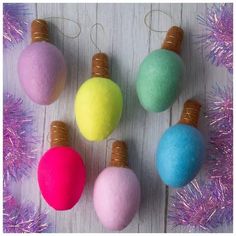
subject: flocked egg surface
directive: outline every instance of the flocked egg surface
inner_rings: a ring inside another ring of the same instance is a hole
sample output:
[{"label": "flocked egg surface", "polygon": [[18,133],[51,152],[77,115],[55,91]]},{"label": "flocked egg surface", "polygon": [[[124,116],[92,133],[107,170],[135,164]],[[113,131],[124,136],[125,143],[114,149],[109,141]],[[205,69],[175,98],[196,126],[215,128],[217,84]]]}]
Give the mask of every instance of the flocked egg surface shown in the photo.
[{"label": "flocked egg surface", "polygon": [[125,228],[131,221],[139,208],[140,200],[140,184],[136,176],[132,170],[128,168],[116,167],[108,167],[102,171],[95,181],[93,198],[95,210],[99,219],[104,226],[108,229],[113,230],[121,230]]},{"label": "flocked egg surface", "polygon": [[181,91],[184,68],[183,62],[180,56],[173,52],[169,50],[164,49],[160,49],[152,52],[145,58],[140,66],[136,83],[136,88],[138,97],[141,104],[147,111],[156,112],[160,112],[165,110],[169,108],[174,102]]},{"label": "flocked egg surface", "polygon": [[69,147],[55,147],[50,149],[44,154],[39,163],[38,170],[38,181],[41,192],[44,198],[48,204],[52,207],[57,210],[69,210],[77,203],[80,198],[84,188],[86,175],[85,168],[80,154],[73,149]]},{"label": "flocked egg surface", "polygon": [[159,144],[157,148],[156,158],[156,166],[160,176],[163,182],[167,185],[174,187],[180,187],[184,186],[194,179],[201,167],[204,161],[205,155],[205,145],[201,133],[195,128],[189,125],[181,124],[177,124],[166,131],[161,138]]},{"label": "flocked egg surface", "polygon": [[120,89],[118,85],[109,79],[97,77],[93,77],[82,84],[77,93],[75,100],[75,112],[77,124],[82,134],[87,140],[94,141],[99,141],[104,139],[108,137],[117,126],[121,117],[123,102],[122,94]]},{"label": "flocked egg surface", "polygon": [[43,105],[48,105],[54,102],[58,98],[62,91],[64,87],[66,78],[67,70],[64,58],[61,52],[57,47],[50,43],[42,41],[43,42],[35,42],[25,48],[22,52],[19,59],[18,64],[18,69],[19,79],[22,87],[26,93],[35,103]]}]

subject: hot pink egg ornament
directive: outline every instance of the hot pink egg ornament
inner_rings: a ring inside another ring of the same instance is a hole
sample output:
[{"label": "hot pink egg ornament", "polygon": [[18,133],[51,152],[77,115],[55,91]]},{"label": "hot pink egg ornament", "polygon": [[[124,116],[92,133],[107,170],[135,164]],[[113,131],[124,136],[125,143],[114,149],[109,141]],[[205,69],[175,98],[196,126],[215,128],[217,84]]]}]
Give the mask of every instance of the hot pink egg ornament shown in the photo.
[{"label": "hot pink egg ornament", "polygon": [[114,141],[112,149],[112,155],[111,166],[106,168],[100,173],[95,182],[94,189],[93,198],[95,211],[99,219],[104,226],[110,230],[114,230],[119,231],[125,228],[132,220],[135,214],[139,208],[140,202],[140,197],[141,193],[139,180],[137,178],[134,172],[128,167],[127,158],[127,148],[125,142],[121,141]]},{"label": "hot pink egg ornament", "polygon": [[81,157],[79,153],[72,148],[68,146],[68,131],[65,123],[58,121],[54,121],[51,125],[51,144],[52,148],[47,151],[42,157],[39,163],[38,168],[38,183],[42,194],[44,198],[49,205],[56,210],[68,210],[72,208],[79,200],[83,191],[85,184],[86,173],[84,164]]},{"label": "hot pink egg ornament", "polygon": [[32,36],[32,43],[23,50],[19,58],[18,63],[18,73],[20,82],[22,87],[27,95],[36,103],[42,105],[48,105],[54,102],[58,98],[62,91],[64,87],[66,78],[67,70],[64,58],[61,52],[57,47],[52,44],[48,42],[48,29],[47,22],[41,19],[37,19],[32,22],[31,28]]}]

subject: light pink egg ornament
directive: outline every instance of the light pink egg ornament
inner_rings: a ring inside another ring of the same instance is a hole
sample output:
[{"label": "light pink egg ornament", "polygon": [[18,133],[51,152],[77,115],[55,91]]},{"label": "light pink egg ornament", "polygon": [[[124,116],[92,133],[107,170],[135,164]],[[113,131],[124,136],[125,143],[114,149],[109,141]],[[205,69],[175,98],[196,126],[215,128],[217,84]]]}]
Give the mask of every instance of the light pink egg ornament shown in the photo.
[{"label": "light pink egg ornament", "polygon": [[112,146],[112,157],[110,165],[111,166],[106,168],[100,173],[95,182],[93,197],[94,204],[95,210],[100,221],[106,228],[110,230],[119,231],[125,228],[132,220],[135,214],[139,208],[140,202],[140,197],[141,193],[139,180],[137,178],[134,172],[128,167],[127,154],[127,147],[124,141],[115,141]]},{"label": "light pink egg ornament", "polygon": [[57,47],[50,43],[49,44],[48,26],[46,21],[39,19],[37,19],[32,22],[31,29],[32,39],[32,43],[23,50],[19,58],[18,63],[18,72],[19,78],[21,85],[25,92],[30,98],[34,102],[41,105],[48,105],[54,102],[58,98],[62,91],[64,87],[66,78],[67,70],[64,58],[61,52]]}]

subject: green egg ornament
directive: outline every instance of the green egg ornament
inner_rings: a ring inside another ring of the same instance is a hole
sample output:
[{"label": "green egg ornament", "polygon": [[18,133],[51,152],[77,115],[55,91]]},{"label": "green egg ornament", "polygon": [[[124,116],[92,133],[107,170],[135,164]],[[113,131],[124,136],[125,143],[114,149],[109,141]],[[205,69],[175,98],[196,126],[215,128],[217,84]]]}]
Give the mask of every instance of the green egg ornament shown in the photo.
[{"label": "green egg ornament", "polygon": [[173,26],[168,31],[165,39],[161,49],[156,50],[150,53],[143,61],[140,66],[136,83],[136,88],[138,97],[141,104],[147,111],[154,112],[160,112],[164,111],[170,107],[174,102],[180,93],[182,86],[182,80],[184,69],[184,63],[179,55],[182,41],[183,37],[183,30],[179,27]]},{"label": "green egg ornament", "polygon": [[122,112],[123,102],[123,98],[122,93],[118,85],[109,78],[108,59],[107,55],[103,53],[98,53],[93,56],[92,63],[92,77],[83,83],[79,89],[76,95],[74,107],[77,125],[81,133],[87,140],[92,141],[100,141],[106,139],[113,131],[117,126],[120,120]]}]

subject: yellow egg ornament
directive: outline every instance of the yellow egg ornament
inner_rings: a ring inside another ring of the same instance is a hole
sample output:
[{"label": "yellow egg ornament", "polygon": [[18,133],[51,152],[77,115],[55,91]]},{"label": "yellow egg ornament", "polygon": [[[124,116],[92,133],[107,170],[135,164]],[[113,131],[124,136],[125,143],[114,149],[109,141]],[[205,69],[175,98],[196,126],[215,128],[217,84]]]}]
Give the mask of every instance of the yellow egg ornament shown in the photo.
[{"label": "yellow egg ornament", "polygon": [[75,110],[76,121],[79,129],[81,133],[87,140],[92,141],[100,141],[106,139],[113,131],[117,126],[120,120],[122,112],[123,102],[123,98],[122,93],[118,85],[109,78],[108,59],[107,55],[104,53],[98,53],[93,56],[92,61],[92,77],[83,83],[79,89],[76,95],[74,108]]}]

